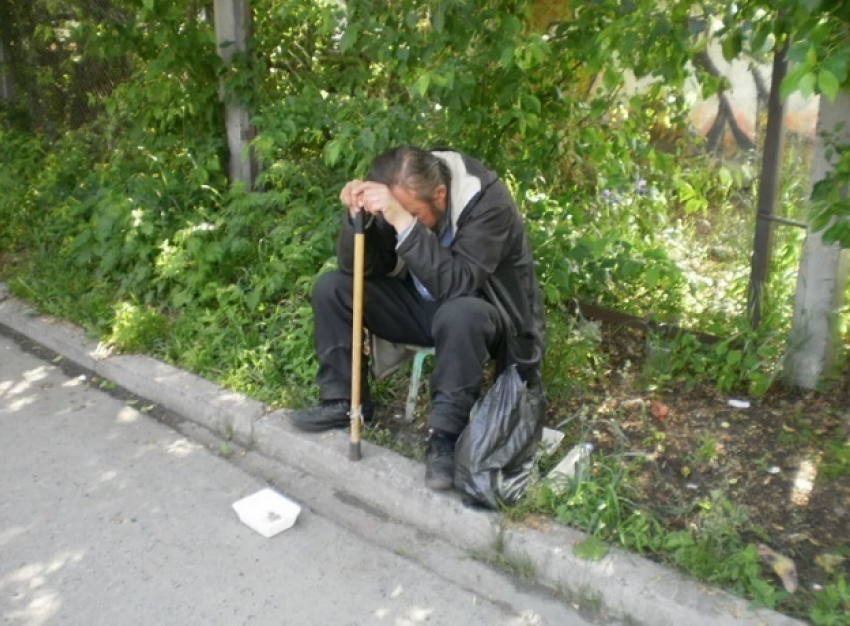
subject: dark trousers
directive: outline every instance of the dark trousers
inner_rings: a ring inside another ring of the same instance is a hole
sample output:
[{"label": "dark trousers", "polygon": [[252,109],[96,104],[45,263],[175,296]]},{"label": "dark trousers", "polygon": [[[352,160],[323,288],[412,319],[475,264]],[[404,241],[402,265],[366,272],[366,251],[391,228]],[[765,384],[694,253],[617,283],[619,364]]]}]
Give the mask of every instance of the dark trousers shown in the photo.
[{"label": "dark trousers", "polygon": [[[395,343],[407,343],[435,348],[435,359],[430,388],[433,411],[429,427],[460,434],[468,421],[470,410],[481,392],[484,367],[489,358],[497,358],[503,334],[502,324],[497,309],[484,299],[477,297],[460,297],[440,303],[425,300],[417,292],[411,279],[383,278],[366,279],[364,286],[364,326],[377,336]],[[311,296],[314,318],[314,342],[319,365],[317,380],[323,400],[350,399],[351,381],[352,312],[353,290],[352,277],[335,270],[319,276]]]}]

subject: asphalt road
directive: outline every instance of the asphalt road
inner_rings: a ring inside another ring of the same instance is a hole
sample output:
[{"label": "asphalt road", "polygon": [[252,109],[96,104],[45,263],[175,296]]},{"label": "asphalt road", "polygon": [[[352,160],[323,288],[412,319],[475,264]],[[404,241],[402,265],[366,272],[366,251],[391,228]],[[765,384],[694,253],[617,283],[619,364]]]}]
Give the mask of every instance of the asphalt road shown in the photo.
[{"label": "asphalt road", "polygon": [[[0,336],[0,620],[11,625],[77,624],[82,625],[337,625],[385,624],[476,625],[586,625],[567,603],[442,542],[375,514],[312,477],[212,438],[202,429],[160,422],[145,401],[106,393],[88,376],[64,372],[60,364],[25,351],[8,336]],[[268,540],[241,523],[231,504],[269,485],[300,502],[303,509],[294,527]]]}]

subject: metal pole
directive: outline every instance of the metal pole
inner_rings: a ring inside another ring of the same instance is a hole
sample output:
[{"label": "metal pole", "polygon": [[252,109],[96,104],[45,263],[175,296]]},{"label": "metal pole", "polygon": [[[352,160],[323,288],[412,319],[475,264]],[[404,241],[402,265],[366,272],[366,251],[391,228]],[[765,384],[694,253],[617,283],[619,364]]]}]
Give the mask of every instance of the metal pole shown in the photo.
[{"label": "metal pole", "polygon": [[763,149],[762,168],[759,185],[751,273],[748,294],[748,310],[751,327],[755,329],[759,326],[762,312],[764,290],[769,272],[773,225],[773,214],[779,187],[782,158],[784,146],[784,128],[785,104],[781,97],[780,86],[787,70],[786,52],[787,42],[779,49],[775,49],[768,107],[768,117]]}]

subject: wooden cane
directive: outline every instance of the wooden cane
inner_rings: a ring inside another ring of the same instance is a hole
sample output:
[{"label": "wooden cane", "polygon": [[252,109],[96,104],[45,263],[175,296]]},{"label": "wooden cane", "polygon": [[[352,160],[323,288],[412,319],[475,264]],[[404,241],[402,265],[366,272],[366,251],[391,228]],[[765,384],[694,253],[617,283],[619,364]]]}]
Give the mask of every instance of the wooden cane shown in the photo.
[{"label": "wooden cane", "polygon": [[350,434],[349,457],[350,461],[359,461],[361,457],[361,447],[360,443],[361,427],[363,417],[361,393],[361,372],[363,341],[363,301],[364,279],[365,237],[365,213],[362,208],[357,211],[354,221],[354,252],[352,326],[352,356],[350,424]]}]

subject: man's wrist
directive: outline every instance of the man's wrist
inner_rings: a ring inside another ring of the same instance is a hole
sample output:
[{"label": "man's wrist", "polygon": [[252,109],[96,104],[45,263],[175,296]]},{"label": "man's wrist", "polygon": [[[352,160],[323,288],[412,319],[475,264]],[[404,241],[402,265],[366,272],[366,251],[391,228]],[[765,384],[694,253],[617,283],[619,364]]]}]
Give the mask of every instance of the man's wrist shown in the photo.
[{"label": "man's wrist", "polygon": [[397,239],[396,248],[403,243],[408,236],[412,230],[415,222],[415,220],[410,222],[410,224],[405,228],[403,230],[397,231]]},{"label": "man's wrist", "polygon": [[394,221],[392,225],[395,229],[398,235],[400,235],[411,228],[411,227],[415,221],[414,217],[408,213],[402,212]]}]

